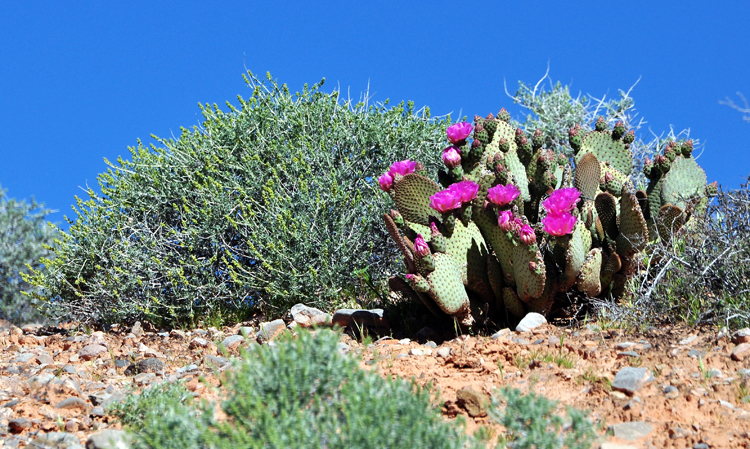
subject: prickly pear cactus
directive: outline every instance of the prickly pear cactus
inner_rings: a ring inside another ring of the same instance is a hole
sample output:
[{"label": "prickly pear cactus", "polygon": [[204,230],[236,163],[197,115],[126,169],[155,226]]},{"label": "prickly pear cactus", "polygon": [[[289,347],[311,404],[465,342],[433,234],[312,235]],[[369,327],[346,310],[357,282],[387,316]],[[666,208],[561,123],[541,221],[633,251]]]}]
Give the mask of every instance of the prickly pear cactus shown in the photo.
[{"label": "prickly pear cactus", "polygon": [[383,216],[389,233],[404,256],[406,279],[391,280],[392,287],[424,302],[433,313],[450,315],[464,327],[472,326],[476,316],[487,316],[471,308],[496,311],[495,321],[521,316],[530,311],[549,313],[555,309],[556,299],[565,297],[572,290],[588,297],[622,294],[626,279],[635,272],[636,254],[643,250],[650,237],[657,237],[669,225],[671,232],[685,224],[691,214],[704,208],[708,197],[717,191],[715,184],[707,186],[705,174],[692,157],[692,142],[671,143],[655,160],[646,164],[645,173],[650,181],[647,191],[636,191],[629,177],[634,165],[630,148],[635,136],[619,121],[611,130],[601,117],[590,132],[577,125],[568,134],[575,154],[571,161],[545,146],[545,136],[538,130],[529,135],[509,125],[510,115],[503,109],[496,115],[474,118],[474,124],[459,123],[447,128],[449,146],[442,151],[446,169],[437,174],[438,183],[417,171],[420,165],[410,160],[397,162],[379,179],[380,187],[392,197],[397,209]]}]

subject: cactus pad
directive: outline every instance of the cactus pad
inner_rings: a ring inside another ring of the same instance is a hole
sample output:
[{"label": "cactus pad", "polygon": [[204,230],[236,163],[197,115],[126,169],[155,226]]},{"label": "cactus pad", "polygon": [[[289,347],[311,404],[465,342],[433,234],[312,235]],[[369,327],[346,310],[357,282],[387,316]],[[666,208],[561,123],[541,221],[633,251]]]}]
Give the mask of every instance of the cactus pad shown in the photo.
[{"label": "cactus pad", "polygon": [[699,167],[694,158],[685,158],[680,156],[675,159],[669,172],[664,177],[661,193],[662,204],[672,204],[685,210],[688,201],[692,197],[704,194],[707,181],[706,173]]},{"label": "cactus pad", "polygon": [[634,253],[643,249],[648,239],[648,231],[647,224],[644,218],[634,191],[631,190],[627,192],[623,192],[620,203],[619,233],[617,237],[617,253],[628,258]]},{"label": "cactus pad", "polygon": [[546,273],[545,266],[539,249],[536,244],[528,246],[520,244],[513,248],[513,276],[515,280],[518,294],[522,301],[527,302],[539,297],[543,292],[545,284]]},{"label": "cactus pad", "polygon": [[578,161],[576,167],[575,182],[575,186],[581,193],[584,198],[589,201],[594,199],[598,188],[601,175],[600,170],[600,164],[594,152],[584,153]]},{"label": "cactus pad", "polygon": [[594,248],[590,250],[585,259],[577,279],[577,286],[578,290],[584,293],[589,297],[595,297],[599,295],[602,289],[600,276],[602,264],[602,248]]},{"label": "cactus pad", "polygon": [[438,253],[433,255],[435,262],[435,270],[429,273],[426,277],[430,285],[429,295],[445,314],[463,316],[469,313],[469,299],[460,276],[460,270],[456,262],[452,256],[446,254]]},{"label": "cactus pad", "polygon": [[583,138],[581,148],[576,156],[576,164],[578,164],[582,157],[588,153],[593,153],[600,162],[609,162],[612,167],[627,175],[631,174],[633,163],[633,157],[631,152],[626,144],[620,140],[613,138],[610,132],[593,131],[589,133]]},{"label": "cactus pad", "polygon": [[394,198],[399,211],[406,220],[425,226],[429,226],[430,222],[429,217],[439,215],[436,211],[430,207],[430,197],[441,190],[437,183],[421,175],[415,173],[411,173],[406,175],[394,185],[393,189],[395,193]]}]

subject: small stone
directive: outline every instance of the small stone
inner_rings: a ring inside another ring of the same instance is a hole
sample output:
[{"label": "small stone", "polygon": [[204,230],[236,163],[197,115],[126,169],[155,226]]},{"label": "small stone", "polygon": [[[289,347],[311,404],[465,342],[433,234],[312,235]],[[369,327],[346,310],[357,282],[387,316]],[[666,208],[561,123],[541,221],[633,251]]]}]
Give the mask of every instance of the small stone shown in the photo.
[{"label": "small stone", "polygon": [[170,338],[173,338],[182,340],[187,339],[187,335],[184,331],[178,330],[171,330],[169,334]]},{"label": "small stone", "polygon": [[138,346],[138,352],[148,357],[152,357],[165,358],[164,354],[161,353],[149,347],[142,343],[141,342]]},{"label": "small stone", "polygon": [[625,392],[629,394],[633,394],[640,389],[646,384],[652,381],[654,378],[651,372],[645,368],[639,368],[627,367],[622,369],[615,375],[615,379],[612,383],[612,388],[616,390]]},{"label": "small stone", "polygon": [[733,360],[740,361],[744,360],[750,353],[750,343],[741,343],[735,347],[732,351],[731,357]]},{"label": "small stone", "polygon": [[541,338],[536,340],[535,340],[533,344],[534,345],[539,345],[545,342],[545,340]]},{"label": "small stone", "polygon": [[723,400],[719,400],[719,404],[722,406],[731,410],[735,410],[735,409],[734,405],[728,402]]},{"label": "small stone", "polygon": [[72,434],[63,432],[51,432],[37,437],[31,441],[31,446],[33,447],[49,449],[83,449],[83,447],[80,443],[78,437]]},{"label": "small stone", "polygon": [[292,319],[301,327],[326,326],[330,325],[332,321],[331,316],[316,308],[310,307],[300,303],[293,306],[291,310]]},{"label": "small stone", "polygon": [[688,351],[687,356],[693,358],[698,358],[702,356],[701,351],[700,351],[696,349],[692,349]]},{"label": "small stone", "polygon": [[631,342],[620,342],[622,343],[617,343],[614,347],[615,349],[620,350],[625,350],[635,345],[635,343]]},{"label": "small stone", "polygon": [[82,360],[87,361],[100,357],[98,355],[108,352],[107,348],[102,345],[94,344],[92,345],[88,345],[83,347],[77,354]]},{"label": "small stone", "polygon": [[66,432],[71,433],[76,432],[78,429],[78,423],[74,420],[71,419],[65,422],[64,428]]},{"label": "small stone", "polygon": [[195,337],[189,344],[189,349],[204,348],[205,348],[209,345],[209,341],[205,339],[200,337]]},{"label": "small stone", "polygon": [[426,354],[426,350],[422,348],[413,348],[409,351],[410,355],[417,356],[423,356]]},{"label": "small stone", "polygon": [[52,357],[48,354],[42,354],[38,356],[36,362],[40,365],[48,365],[52,363],[54,361]]},{"label": "small stone", "polygon": [[97,331],[92,333],[90,337],[86,340],[86,345],[91,345],[95,344],[103,346],[108,347],[109,345],[104,336],[104,333],[100,331]]},{"label": "small stone", "polygon": [[98,417],[101,417],[106,415],[104,408],[103,408],[100,406],[96,406],[90,411],[90,415]]},{"label": "small stone", "polygon": [[709,445],[706,443],[698,443],[693,446],[693,449],[709,449]]},{"label": "small stone", "polygon": [[218,356],[206,355],[204,358],[203,363],[213,367],[220,368],[228,364],[230,362],[226,358]]},{"label": "small stone", "polygon": [[523,338],[519,337],[512,339],[512,342],[517,344],[526,346],[530,345],[530,342]]},{"label": "small stone", "polygon": [[561,342],[560,338],[554,335],[551,335],[548,339],[547,344],[548,346],[553,347],[559,347],[559,346]]},{"label": "small stone", "polygon": [[132,365],[125,370],[125,375],[133,375],[139,373],[156,373],[163,372],[165,368],[165,363],[157,358],[147,358],[139,361],[134,365]]},{"label": "small stone", "polygon": [[679,390],[675,387],[670,385],[666,385],[662,390],[665,395],[668,399],[674,399],[678,397],[679,397]]},{"label": "small stone", "polygon": [[719,378],[723,377],[723,372],[722,374],[721,370],[715,368],[711,368],[707,373],[709,378]]},{"label": "small stone", "polygon": [[407,345],[411,343],[411,340],[409,338],[406,338],[399,340],[399,344],[403,345]]},{"label": "small stone", "polygon": [[248,338],[253,332],[254,334],[254,328],[249,326],[243,326],[239,328],[238,335],[242,335],[243,337]]},{"label": "small stone", "polygon": [[90,436],[86,442],[86,449],[129,449],[131,446],[132,436],[125,431],[119,430],[106,429]]},{"label": "small stone", "polygon": [[131,328],[130,333],[137,337],[139,337],[143,336],[144,332],[142,328],[141,323],[137,320]]},{"label": "small stone", "polygon": [[433,341],[427,341],[424,345],[425,347],[433,349],[437,348],[437,344]]},{"label": "small stone", "polygon": [[115,362],[115,367],[118,368],[128,367],[130,365],[130,361],[128,359],[118,358],[116,358],[114,364]]},{"label": "small stone", "polygon": [[240,345],[245,339],[242,335],[233,335],[225,338],[221,343],[227,350],[233,350],[239,347]]},{"label": "small stone", "polygon": [[358,309],[340,309],[335,311],[331,321],[332,325],[344,328],[348,327],[352,329],[368,327],[380,329],[387,329],[390,327],[386,312],[382,309],[372,309],[368,310]]},{"label": "small stone", "polygon": [[520,321],[515,330],[518,332],[528,332],[542,325],[548,323],[546,319],[543,315],[534,312],[530,312]]},{"label": "small stone", "polygon": [[683,345],[688,345],[694,342],[697,338],[697,336],[690,336],[680,341],[679,344],[685,346]]},{"label": "small stone", "polygon": [[351,349],[346,343],[342,342],[338,342],[337,345],[337,350],[340,354],[345,355],[349,353]]},{"label": "small stone", "polygon": [[450,356],[451,352],[451,348],[449,347],[442,347],[437,350],[437,355],[443,358],[447,358]]},{"label": "small stone", "polygon": [[673,427],[669,428],[668,432],[670,439],[676,439],[685,438],[691,435],[691,432],[685,430],[679,427]]},{"label": "small stone", "polygon": [[464,408],[471,417],[483,417],[487,415],[487,409],[491,402],[490,397],[486,394],[473,389],[469,387],[464,387],[456,392],[457,399],[456,402],[458,406]]},{"label": "small stone", "polygon": [[286,330],[286,325],[282,319],[278,319],[273,321],[260,324],[260,329],[258,333],[257,338],[258,343],[265,343],[270,341]]},{"label": "small stone", "polygon": [[493,340],[495,340],[501,337],[503,337],[511,334],[512,331],[508,328],[504,328],[494,333],[490,338]]},{"label": "small stone", "polygon": [[621,400],[627,400],[628,396],[625,394],[619,391],[610,391],[609,394],[612,399]]},{"label": "small stone", "polygon": [[141,373],[134,376],[133,380],[137,385],[141,386],[145,384],[156,377],[156,374],[152,373]]},{"label": "small stone", "polygon": [[88,395],[89,400],[92,404],[96,406],[100,405],[105,402],[105,401],[111,397],[111,394],[104,392],[101,392],[97,393],[93,393]]},{"label": "small stone", "polygon": [[646,436],[653,430],[653,427],[648,423],[641,421],[634,421],[609,426],[608,430],[617,438],[629,441],[633,441]]},{"label": "small stone", "polygon": [[29,427],[31,423],[27,420],[23,418],[16,418],[18,419],[13,419],[8,422],[8,427],[11,432],[15,434],[21,433]]},{"label": "small stone", "polygon": [[85,411],[89,411],[90,407],[87,402],[77,397],[69,397],[62,401],[57,404],[54,408],[63,409],[79,409]]},{"label": "small stone", "polygon": [[177,374],[181,374],[187,372],[194,371],[199,369],[199,366],[195,364],[190,364],[182,368],[180,368],[176,370]]},{"label": "small stone", "polygon": [[32,353],[22,353],[17,356],[13,361],[15,363],[27,363],[36,358],[36,354]]},{"label": "small stone", "polygon": [[750,343],[750,328],[744,328],[737,331],[732,334],[732,340],[734,344]]},{"label": "small stone", "polygon": [[625,351],[623,352],[619,352],[617,355],[617,359],[622,358],[633,357],[638,358],[639,356],[639,354],[637,352],[633,351]]}]

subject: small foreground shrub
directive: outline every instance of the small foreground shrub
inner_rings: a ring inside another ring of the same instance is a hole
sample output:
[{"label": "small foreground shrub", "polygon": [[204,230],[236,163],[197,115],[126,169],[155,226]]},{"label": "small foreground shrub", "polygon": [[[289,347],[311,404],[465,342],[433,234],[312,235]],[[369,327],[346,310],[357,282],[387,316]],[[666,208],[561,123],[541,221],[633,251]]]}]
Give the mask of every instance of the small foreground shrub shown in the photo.
[{"label": "small foreground shrub", "polygon": [[[582,412],[568,406],[566,419],[555,413],[557,403],[542,396],[531,393],[523,395],[520,390],[506,387],[493,397],[493,405],[490,410],[490,417],[497,422],[505,426],[509,442],[506,446],[514,449],[589,449],[596,440],[593,424],[587,420]],[[505,407],[502,407],[501,401],[505,401]]]},{"label": "small foreground shrub", "polygon": [[461,428],[444,420],[432,403],[432,392],[411,382],[395,379],[385,379],[376,373],[360,369],[356,358],[343,355],[337,351],[338,335],[329,331],[321,331],[314,335],[302,331],[298,338],[282,341],[275,347],[262,346],[234,365],[222,387],[224,401],[220,406],[228,418],[220,422],[213,418],[210,405],[193,406],[188,399],[190,394],[180,386],[156,386],[139,397],[130,397],[112,410],[135,434],[138,447],[163,448],[192,448],[201,447],[224,448],[398,448],[456,448],[475,447],[472,439],[466,436]]}]

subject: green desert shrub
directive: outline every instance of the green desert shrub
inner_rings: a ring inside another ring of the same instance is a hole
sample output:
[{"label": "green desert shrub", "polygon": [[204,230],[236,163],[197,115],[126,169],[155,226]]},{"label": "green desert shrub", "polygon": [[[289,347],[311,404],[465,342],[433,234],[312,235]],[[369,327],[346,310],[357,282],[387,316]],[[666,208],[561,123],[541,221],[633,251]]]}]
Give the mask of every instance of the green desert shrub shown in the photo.
[{"label": "green desert shrub", "polygon": [[518,389],[507,387],[500,390],[498,394],[493,396],[492,406],[489,412],[491,418],[506,428],[506,438],[509,442],[506,447],[517,449],[589,449],[596,441],[597,437],[594,431],[594,424],[587,420],[584,413],[572,407],[567,407],[565,417],[557,413],[558,403],[543,396],[532,393],[525,395]]},{"label": "green desert shrub", "polygon": [[362,370],[357,357],[341,354],[337,349],[338,335],[330,331],[319,331],[316,335],[302,331],[297,338],[283,340],[273,347],[265,346],[255,349],[252,355],[234,365],[220,391],[225,400],[220,405],[226,417],[220,422],[214,418],[211,406],[205,403],[199,406],[190,401],[189,394],[180,386],[157,386],[140,396],[132,396],[112,410],[135,435],[136,447],[163,448],[194,448],[201,447],[224,448],[397,448],[455,448],[476,447],[460,426],[444,421],[438,409],[432,403],[434,393],[411,382],[395,379],[386,379],[374,372]]},{"label": "green desert shrub", "polygon": [[48,272],[36,272],[31,281],[43,289],[38,298],[46,300],[58,296],[72,318],[85,322],[120,322],[141,319],[164,325],[192,325],[205,318],[238,319],[244,314],[260,311],[278,317],[297,301],[328,309],[371,293],[354,272],[378,280],[399,269],[396,249],[388,243],[381,217],[387,203],[387,195],[379,190],[376,178],[395,160],[418,160],[433,170],[439,165],[439,151],[449,119],[431,119],[428,108],[415,111],[412,103],[388,107],[387,103],[374,105],[341,99],[338,91],[323,93],[322,82],[295,94],[269,77],[265,82],[250,74],[245,79],[253,94],[249,99],[239,98],[239,108],[227,103],[228,110],[202,105],[203,123],[173,139],[158,139],[159,145],[131,147],[132,160],[120,159],[99,177],[102,195],[90,188],[88,201],[79,198],[69,232],[61,232],[55,260],[46,261]]},{"label": "green desert shrub", "polygon": [[30,268],[41,272],[44,268],[39,260],[44,257],[50,257],[50,247],[53,243],[54,232],[46,223],[45,218],[51,211],[32,199],[30,203],[7,198],[6,191],[0,188],[0,318],[19,324],[42,320],[46,318],[34,307],[36,300],[28,294],[33,292],[34,288],[21,277],[25,274],[29,274]]},{"label": "green desert shrub", "polygon": [[625,304],[605,302],[598,305],[611,319],[626,322],[652,325],[665,322],[672,323],[682,322],[691,325],[709,324],[726,326],[733,328],[745,327],[750,320],[750,294],[747,281],[750,277],[750,190],[747,182],[738,189],[719,192],[702,215],[696,212],[685,227],[674,233],[667,239],[652,242],[648,250],[651,256],[643,260],[643,270],[629,287],[632,292],[632,301]]}]

